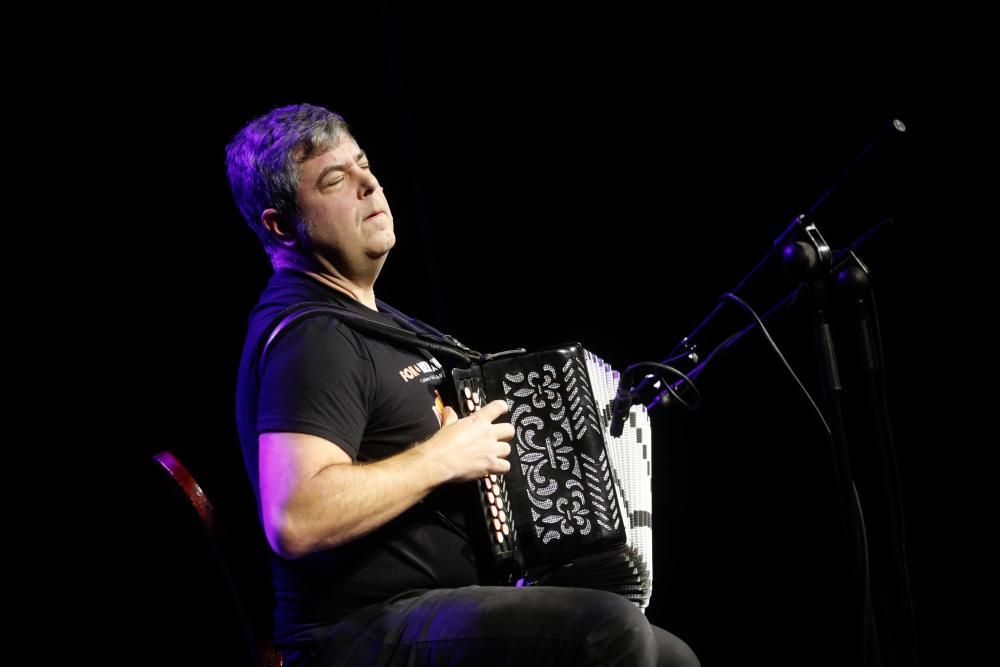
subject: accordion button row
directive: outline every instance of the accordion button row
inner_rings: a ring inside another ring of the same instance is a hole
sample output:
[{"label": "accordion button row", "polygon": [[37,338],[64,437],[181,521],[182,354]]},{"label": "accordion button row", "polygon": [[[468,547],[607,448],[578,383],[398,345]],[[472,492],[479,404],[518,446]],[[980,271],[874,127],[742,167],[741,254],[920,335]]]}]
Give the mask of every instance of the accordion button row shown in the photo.
[{"label": "accordion button row", "polygon": [[483,477],[481,481],[484,501],[488,512],[487,520],[494,538],[497,544],[503,544],[506,536],[510,536],[510,528],[507,522],[507,513],[504,508],[506,495],[503,482],[496,474]]},{"label": "accordion button row", "polygon": [[[481,479],[481,488],[483,501],[487,511],[486,518],[489,528],[496,545],[503,547],[505,540],[512,534],[508,522],[508,515],[505,509],[506,494],[502,480],[497,474],[491,474]],[[469,414],[477,412],[482,408],[480,392],[472,388],[469,384],[461,386],[459,399],[464,401],[464,406]]]}]

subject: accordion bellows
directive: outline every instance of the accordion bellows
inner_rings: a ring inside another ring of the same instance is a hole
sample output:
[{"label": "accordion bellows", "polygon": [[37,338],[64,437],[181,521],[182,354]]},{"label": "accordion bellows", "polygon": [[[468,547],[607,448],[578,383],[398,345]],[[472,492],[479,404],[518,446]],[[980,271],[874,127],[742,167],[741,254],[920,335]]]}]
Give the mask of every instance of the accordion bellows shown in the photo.
[{"label": "accordion bellows", "polygon": [[453,369],[448,401],[463,417],[490,400],[505,399],[509,408],[504,418],[514,426],[509,474],[481,479],[478,493],[488,549],[480,546],[497,571],[525,573],[522,580],[530,584],[574,586],[607,590],[624,595],[645,610],[652,592],[651,459],[649,419],[643,406],[633,406],[622,437],[609,436],[609,418],[618,376],[606,363],[576,343],[542,351],[500,356],[466,369]]}]

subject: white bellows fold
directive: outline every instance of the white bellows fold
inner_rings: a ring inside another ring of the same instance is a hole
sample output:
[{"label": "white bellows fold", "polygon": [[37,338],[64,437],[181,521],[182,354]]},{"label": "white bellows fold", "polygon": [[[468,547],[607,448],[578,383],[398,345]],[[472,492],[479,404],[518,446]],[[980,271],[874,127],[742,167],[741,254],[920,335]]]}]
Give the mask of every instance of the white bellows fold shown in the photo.
[{"label": "white bellows fold", "polygon": [[610,408],[616,393],[619,374],[600,358],[587,350],[586,361],[591,387],[596,404],[600,407],[600,415],[606,447],[618,492],[621,514],[625,518],[627,531],[627,546],[635,559],[643,590],[637,604],[645,611],[652,593],[652,537],[651,428],[648,413],[643,405],[632,406],[621,437],[610,436]]}]

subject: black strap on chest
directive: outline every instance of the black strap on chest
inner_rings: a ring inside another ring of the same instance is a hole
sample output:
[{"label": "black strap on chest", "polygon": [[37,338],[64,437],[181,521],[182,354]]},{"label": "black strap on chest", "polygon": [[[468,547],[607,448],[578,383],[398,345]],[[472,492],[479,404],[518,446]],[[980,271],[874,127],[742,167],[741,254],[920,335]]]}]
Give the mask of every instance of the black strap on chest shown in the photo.
[{"label": "black strap on chest", "polygon": [[409,317],[378,300],[380,311],[388,313],[399,326],[395,326],[384,321],[355,312],[346,308],[325,302],[306,301],[295,304],[285,309],[275,317],[261,336],[260,350],[256,357],[259,364],[273,343],[294,323],[312,316],[325,315],[334,317],[357,331],[417,352],[432,353],[446,358],[450,365],[466,365],[485,356],[464,345],[457,340],[418,320]]}]

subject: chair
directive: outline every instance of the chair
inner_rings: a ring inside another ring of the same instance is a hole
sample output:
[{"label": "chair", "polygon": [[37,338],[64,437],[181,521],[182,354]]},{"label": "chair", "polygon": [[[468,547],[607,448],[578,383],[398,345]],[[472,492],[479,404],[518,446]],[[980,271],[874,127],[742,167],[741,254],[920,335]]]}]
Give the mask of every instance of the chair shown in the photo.
[{"label": "chair", "polygon": [[[229,600],[222,603],[223,613],[228,619],[216,617],[217,608],[207,604],[206,600],[191,599],[190,603],[182,601],[181,614],[199,617],[194,625],[204,621],[220,623],[219,635],[235,635],[232,641],[220,638],[220,643],[226,647],[215,650],[227,651],[231,648],[239,653],[243,663],[255,667],[283,667],[283,657],[268,640],[257,637],[246,611],[245,597],[234,581],[233,572],[224,554],[223,542],[220,538],[220,527],[215,509],[204,490],[191,473],[171,451],[163,451],[153,456],[153,460],[172,482],[171,487],[180,490],[189,503],[184,511],[190,517],[192,507],[200,525],[198,533],[205,538],[200,545],[190,545],[196,550],[208,551],[207,558],[193,561],[214,563],[214,571],[203,581],[201,573],[194,584],[205,586],[205,581],[211,580],[218,581],[220,585],[212,585],[217,589],[221,588],[221,595]],[[196,577],[185,577],[185,573],[171,572],[169,577],[163,577],[164,582],[173,583],[179,580],[192,581]],[[189,539],[192,533],[187,533],[182,539]],[[234,642],[239,644],[238,648],[230,646]]]}]

